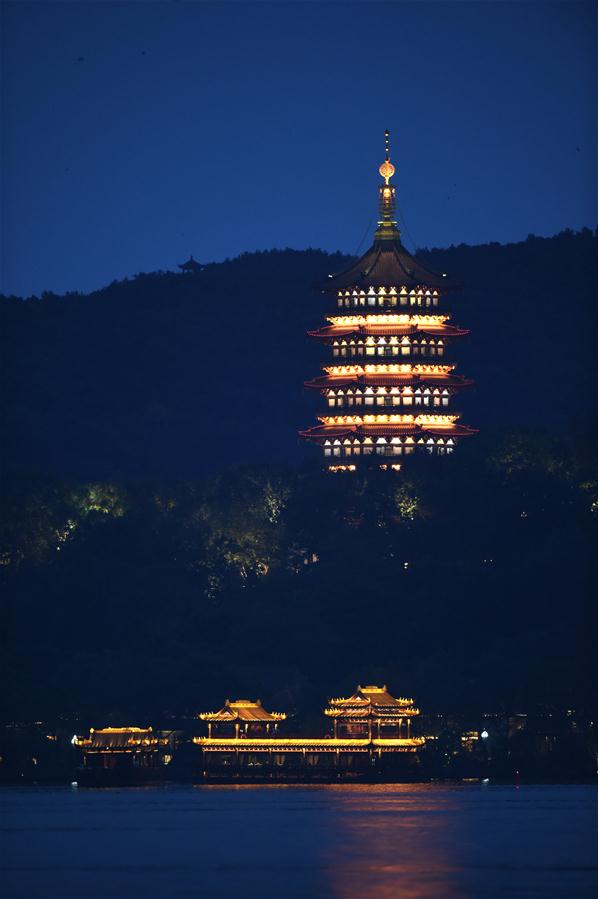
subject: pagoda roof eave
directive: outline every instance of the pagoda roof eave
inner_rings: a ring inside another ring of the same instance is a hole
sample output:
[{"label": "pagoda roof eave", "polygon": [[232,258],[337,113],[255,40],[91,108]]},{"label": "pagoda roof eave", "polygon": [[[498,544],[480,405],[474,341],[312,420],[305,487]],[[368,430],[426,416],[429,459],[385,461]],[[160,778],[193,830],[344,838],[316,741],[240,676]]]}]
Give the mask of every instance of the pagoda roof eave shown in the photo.
[{"label": "pagoda roof eave", "polygon": [[329,275],[327,279],[316,286],[323,293],[335,292],[341,289],[351,287],[361,288],[368,287],[406,287],[410,288],[425,287],[439,288],[446,291],[458,289],[459,285],[440,274],[428,270],[409,253],[402,244],[397,230],[394,239],[377,239],[367,252],[346,269],[338,274]]},{"label": "pagoda roof eave", "polygon": [[337,326],[326,326],[319,329],[307,331],[308,336],[318,340],[326,341],[353,336],[408,336],[418,334],[424,334],[431,337],[460,337],[469,335],[470,330],[451,325],[437,326],[406,325],[370,326],[362,326],[342,328]]},{"label": "pagoda roof eave", "polygon": [[388,375],[380,374],[370,375],[364,374],[362,375],[350,375],[337,377],[328,375],[321,376],[304,382],[304,386],[308,389],[323,389],[327,387],[362,386],[407,386],[411,385],[435,387],[448,387],[459,389],[472,386],[474,382],[461,376],[451,375],[436,378],[423,376],[415,374],[397,375]]},{"label": "pagoda roof eave", "polygon": [[321,443],[327,439],[336,439],[345,438],[350,436],[373,437],[400,436],[417,438],[432,437],[455,437],[460,438],[478,434],[478,430],[465,425],[453,424],[446,427],[405,423],[405,424],[374,424],[320,425],[298,432],[301,438]]}]

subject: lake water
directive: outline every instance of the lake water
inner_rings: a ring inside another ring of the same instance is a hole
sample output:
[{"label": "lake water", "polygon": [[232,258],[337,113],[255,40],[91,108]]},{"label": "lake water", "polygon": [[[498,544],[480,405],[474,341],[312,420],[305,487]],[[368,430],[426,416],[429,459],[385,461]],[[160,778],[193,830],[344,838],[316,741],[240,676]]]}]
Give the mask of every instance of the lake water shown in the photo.
[{"label": "lake water", "polygon": [[225,897],[229,899],[292,899],[296,897],[340,897],[346,899],[494,899],[542,897],[569,899],[598,896],[598,788],[585,786],[538,786],[510,787],[485,785],[277,786],[175,786],[131,789],[19,788],[0,790],[3,879],[0,894],[4,899],[168,899],[178,897]]}]

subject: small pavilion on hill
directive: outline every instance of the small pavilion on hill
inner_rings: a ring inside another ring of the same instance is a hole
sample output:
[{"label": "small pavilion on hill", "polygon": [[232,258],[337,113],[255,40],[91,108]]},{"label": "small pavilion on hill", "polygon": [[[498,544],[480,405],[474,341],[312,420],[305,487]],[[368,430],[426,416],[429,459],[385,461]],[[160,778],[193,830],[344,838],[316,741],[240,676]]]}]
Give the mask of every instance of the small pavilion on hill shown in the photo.
[{"label": "small pavilion on hill", "polygon": [[184,273],[197,273],[203,271],[203,265],[195,260],[192,255],[191,255],[187,261],[178,265],[178,268]]}]

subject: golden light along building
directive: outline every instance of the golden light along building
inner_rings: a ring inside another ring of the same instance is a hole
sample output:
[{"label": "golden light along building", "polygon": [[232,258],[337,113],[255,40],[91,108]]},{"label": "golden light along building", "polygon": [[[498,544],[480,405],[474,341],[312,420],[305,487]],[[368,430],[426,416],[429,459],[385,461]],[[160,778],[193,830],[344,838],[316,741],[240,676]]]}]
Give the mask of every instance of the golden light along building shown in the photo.
[{"label": "golden light along building", "polygon": [[144,728],[131,726],[127,727],[109,727],[98,729],[91,728],[88,737],[74,736],[71,742],[74,747],[82,750],[85,773],[90,776],[113,773],[130,774],[135,773],[141,778],[151,776],[151,772],[161,767],[164,763],[169,744],[168,739],[156,734],[151,727]]},{"label": "golden light along building", "polygon": [[195,737],[193,741],[202,751],[202,776],[206,779],[249,778],[299,779],[307,775],[316,779],[331,777],[366,778],[386,772],[395,776],[408,775],[416,770],[418,762],[417,752],[425,746],[425,737],[411,735],[410,720],[420,714],[411,699],[395,699],[385,686],[359,686],[353,695],[345,699],[331,699],[324,713],[333,720],[334,736],[318,737],[280,737],[276,732],[278,723],[286,718],[285,713],[268,713],[259,702],[253,703],[246,700],[227,702],[220,712],[199,714],[200,719],[208,724],[208,737]]},{"label": "golden light along building", "polygon": [[335,364],[323,368],[324,374],[305,383],[306,388],[320,391],[333,415],[319,417],[319,424],[299,433],[302,438],[321,446],[330,472],[353,471],[363,464],[376,464],[386,470],[399,470],[401,457],[420,451],[441,455],[452,453],[460,439],[477,431],[458,422],[459,416],[446,414],[455,394],[473,382],[455,373],[455,364],[445,362],[451,343],[470,332],[450,323],[450,315],[439,309],[446,293],[457,288],[445,276],[425,269],[403,246],[395,217],[396,187],[389,182],[396,170],[390,160],[388,130],[385,135],[386,155],[379,171],[384,181],[379,189],[380,217],[372,246],[360,259],[343,272],[328,277],[320,292],[335,296],[336,308],[324,327],[307,333],[331,349]]},{"label": "golden light along building", "polygon": [[385,685],[381,687],[375,686],[358,686],[356,691],[351,697],[331,699],[325,714],[333,719],[335,737],[379,739],[411,739],[410,728],[412,718],[420,714],[412,699],[392,697]]}]

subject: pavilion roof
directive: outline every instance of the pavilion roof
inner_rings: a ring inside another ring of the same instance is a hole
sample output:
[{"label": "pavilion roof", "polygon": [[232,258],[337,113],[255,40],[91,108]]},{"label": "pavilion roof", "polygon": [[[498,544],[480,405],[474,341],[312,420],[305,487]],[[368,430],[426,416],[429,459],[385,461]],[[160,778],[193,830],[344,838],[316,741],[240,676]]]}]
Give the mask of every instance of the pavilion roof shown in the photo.
[{"label": "pavilion roof", "polygon": [[201,713],[199,716],[202,720],[210,722],[223,723],[240,721],[247,722],[278,722],[286,719],[286,714],[277,712],[269,712],[264,709],[260,700],[255,701],[243,700],[231,701],[227,700],[224,706],[220,711],[212,713]]},{"label": "pavilion roof", "polygon": [[384,717],[395,716],[399,717],[404,714],[419,714],[412,699],[402,698],[396,698],[392,696],[385,685],[381,687],[371,685],[369,686],[358,686],[354,694],[347,698],[334,698],[329,701],[329,707],[324,711],[328,715],[334,717],[357,717],[382,715]]},{"label": "pavilion roof", "polygon": [[184,263],[178,264],[178,268],[182,270],[189,270],[197,272],[201,271],[203,267],[199,262],[193,259],[193,256],[190,256],[188,260]]},{"label": "pavilion roof", "polygon": [[370,287],[437,287],[445,290],[454,289],[458,286],[443,275],[428,270],[411,255],[403,246],[397,230],[394,240],[377,239],[366,253],[344,271],[329,276],[327,280],[318,286],[322,292],[334,292],[347,287],[365,288]]}]

